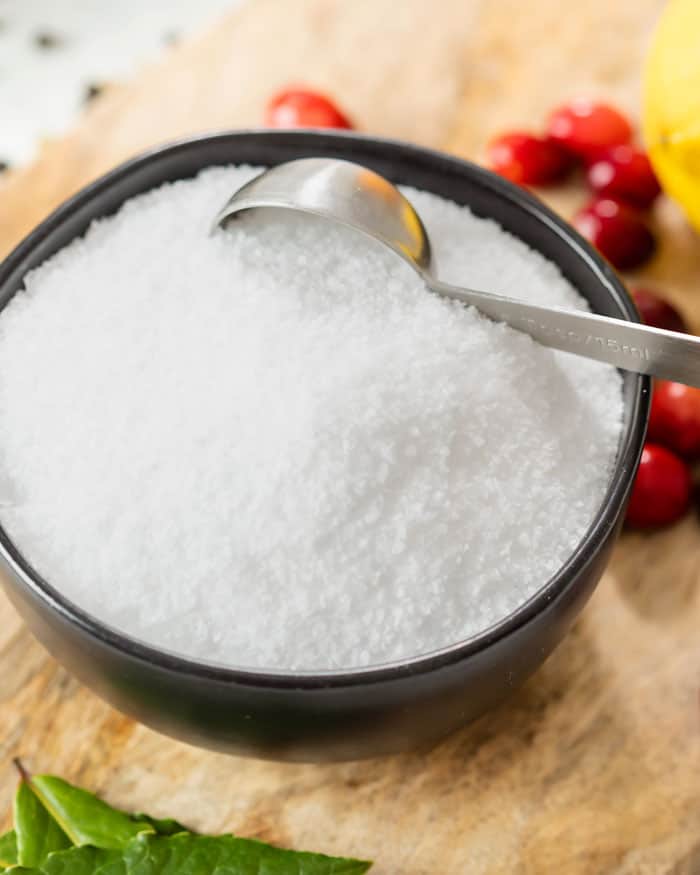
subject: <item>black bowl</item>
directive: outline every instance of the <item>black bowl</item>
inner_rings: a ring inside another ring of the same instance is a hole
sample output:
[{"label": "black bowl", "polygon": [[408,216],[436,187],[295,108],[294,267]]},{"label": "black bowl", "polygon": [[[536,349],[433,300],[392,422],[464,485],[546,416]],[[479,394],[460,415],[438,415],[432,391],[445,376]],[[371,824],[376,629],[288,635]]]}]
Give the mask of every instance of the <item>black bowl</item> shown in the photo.
[{"label": "black bowl", "polygon": [[[33,569],[0,528],[0,568],[7,593],[34,633],[70,671],[119,709],[166,734],[213,749],[279,759],[320,760],[366,757],[396,751],[439,739],[502,700],[541,664],[569,628],[601,576],[620,526],[644,439],[649,403],[649,378],[624,374],[624,425],[612,481],[595,520],[565,565],[523,606],[488,631],[432,654],[377,668],[328,673],[255,672],[210,665],[154,649],[109,628],[67,600]],[[25,274],[84,231],[93,219],[112,213],[127,199],[164,182],[194,175],[204,166],[234,163],[269,165],[314,154],[356,160],[391,178],[470,206],[476,214],[492,218],[554,262],[598,313],[637,321],[636,311],[614,272],[570,227],[528,193],[465,161],[410,145],[349,134],[263,131],[220,134],[170,145],[126,163],[82,190],[41,224],[0,266],[0,308],[4,307],[22,285]]]}]

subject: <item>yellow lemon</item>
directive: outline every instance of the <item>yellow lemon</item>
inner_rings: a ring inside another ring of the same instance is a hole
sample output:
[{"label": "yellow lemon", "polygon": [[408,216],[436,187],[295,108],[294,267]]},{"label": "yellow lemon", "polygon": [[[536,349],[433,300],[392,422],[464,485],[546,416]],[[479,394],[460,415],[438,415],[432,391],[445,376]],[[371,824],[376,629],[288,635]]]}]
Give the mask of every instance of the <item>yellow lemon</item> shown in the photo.
[{"label": "yellow lemon", "polygon": [[651,160],[666,192],[678,201],[695,227],[700,231],[700,0],[670,0],[658,25],[649,54],[645,73],[643,117],[643,134]]}]

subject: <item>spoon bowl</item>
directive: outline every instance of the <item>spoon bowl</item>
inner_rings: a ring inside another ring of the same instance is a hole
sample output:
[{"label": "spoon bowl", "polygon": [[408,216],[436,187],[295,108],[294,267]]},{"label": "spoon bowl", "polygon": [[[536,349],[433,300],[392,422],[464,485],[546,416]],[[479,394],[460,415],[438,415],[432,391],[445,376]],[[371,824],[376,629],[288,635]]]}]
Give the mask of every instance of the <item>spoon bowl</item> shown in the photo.
[{"label": "spoon bowl", "polygon": [[280,164],[262,173],[237,190],[216,217],[213,227],[227,228],[244,211],[262,208],[288,209],[307,213],[351,227],[388,246],[421,273],[430,269],[431,251],[428,235],[418,214],[399,189],[378,173],[350,161],[324,158],[306,158]]}]

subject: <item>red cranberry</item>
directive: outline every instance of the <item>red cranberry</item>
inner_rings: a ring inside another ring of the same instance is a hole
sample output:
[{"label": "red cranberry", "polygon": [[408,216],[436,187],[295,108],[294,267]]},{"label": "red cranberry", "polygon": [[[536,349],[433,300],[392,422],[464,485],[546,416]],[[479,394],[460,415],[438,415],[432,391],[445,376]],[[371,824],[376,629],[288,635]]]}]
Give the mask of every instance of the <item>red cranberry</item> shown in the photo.
[{"label": "red cranberry", "polygon": [[687,333],[688,329],[681,315],[671,304],[659,297],[653,292],[644,288],[631,289],[631,295],[644,323],[652,327],[668,330]]},{"label": "red cranberry", "polygon": [[635,206],[642,208],[648,208],[660,193],[661,189],[647,154],[643,151],[627,144],[623,144],[608,149],[590,165],[587,171],[587,178],[590,185],[599,195],[619,198]]},{"label": "red cranberry", "polygon": [[492,140],[488,147],[488,160],[492,170],[515,183],[529,185],[546,185],[560,180],[572,169],[573,163],[570,154],[553,140],[547,137],[539,137],[526,133],[515,132],[502,135]]},{"label": "red cranberry", "polygon": [[691,475],[688,465],[668,449],[653,443],[647,443],[643,450],[626,517],[628,524],[640,528],[652,528],[669,524],[681,518],[688,508],[691,494]]},{"label": "red cranberry", "polygon": [[321,128],[353,128],[352,123],[334,104],[331,100],[321,94],[301,88],[294,88],[281,91],[271,98],[266,108],[265,121],[268,126],[278,128],[312,127]]},{"label": "red cranberry", "polygon": [[649,421],[648,434],[650,439],[665,446],[683,456],[692,459],[700,458],[700,389],[671,381],[655,380]]},{"label": "red cranberry", "polygon": [[558,108],[551,114],[548,124],[548,134],[562,145],[584,160],[591,160],[603,149],[629,142],[632,135],[632,127],[627,118],[616,109],[607,104],[583,99],[579,99]]},{"label": "red cranberry", "polygon": [[574,226],[587,239],[618,269],[630,269],[638,266],[648,259],[655,249],[655,239],[644,219],[636,210],[612,198],[602,198],[593,201],[577,213],[573,221]]}]

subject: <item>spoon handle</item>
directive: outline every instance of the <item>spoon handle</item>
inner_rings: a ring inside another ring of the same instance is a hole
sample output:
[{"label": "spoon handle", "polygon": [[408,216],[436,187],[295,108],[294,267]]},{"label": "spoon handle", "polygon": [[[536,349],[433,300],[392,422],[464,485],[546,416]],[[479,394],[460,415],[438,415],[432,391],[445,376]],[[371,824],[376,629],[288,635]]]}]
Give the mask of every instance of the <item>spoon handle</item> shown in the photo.
[{"label": "spoon handle", "polygon": [[543,345],[607,363],[623,369],[679,382],[700,388],[700,337],[659,329],[636,323],[586,312],[534,305],[506,297],[459,287],[425,276],[426,284],[439,295],[471,305],[492,320],[505,323],[528,334]]}]

